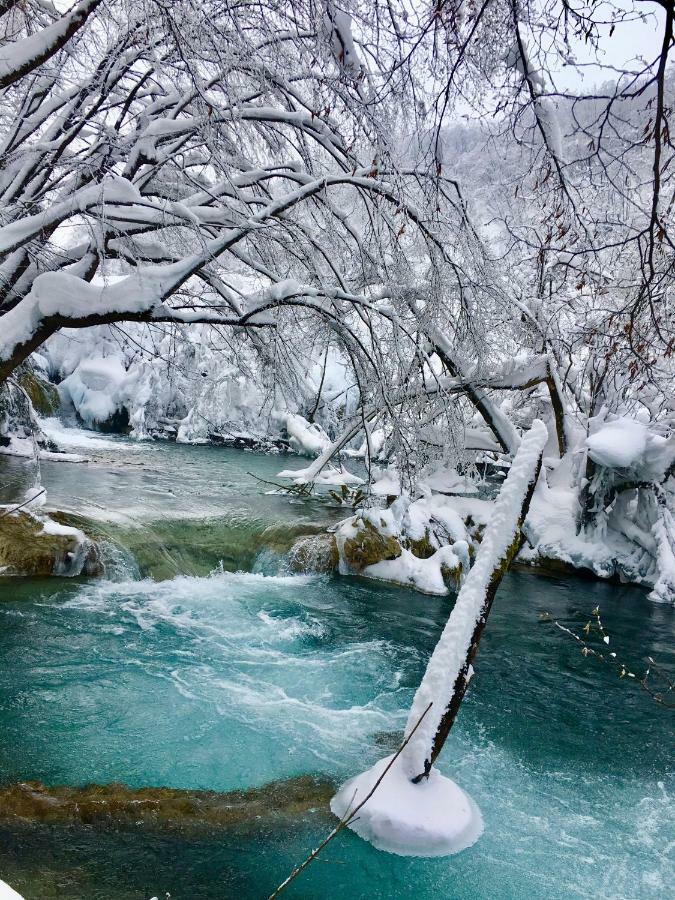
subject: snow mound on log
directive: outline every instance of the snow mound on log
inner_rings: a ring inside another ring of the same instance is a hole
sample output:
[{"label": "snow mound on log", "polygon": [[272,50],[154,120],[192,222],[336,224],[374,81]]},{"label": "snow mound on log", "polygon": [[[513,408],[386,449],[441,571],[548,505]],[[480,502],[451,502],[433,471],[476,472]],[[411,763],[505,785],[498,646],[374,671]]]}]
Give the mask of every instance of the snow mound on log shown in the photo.
[{"label": "snow mound on log", "polygon": [[605,424],[585,441],[591,458],[598,464],[612,468],[628,468],[639,462],[645,453],[647,442],[647,427],[643,424],[625,417],[620,417],[615,420]]},{"label": "snow mound on log", "polygon": [[[349,828],[381,850],[404,856],[444,856],[457,853],[474,844],[483,832],[483,818],[475,802],[453,781],[432,768],[428,778],[414,785],[397,759],[373,794],[359,812]],[[341,819],[347,815],[349,808],[355,808],[371,790],[391,760],[391,756],[379,761],[370,769],[346,782],[331,801],[331,811]]]}]

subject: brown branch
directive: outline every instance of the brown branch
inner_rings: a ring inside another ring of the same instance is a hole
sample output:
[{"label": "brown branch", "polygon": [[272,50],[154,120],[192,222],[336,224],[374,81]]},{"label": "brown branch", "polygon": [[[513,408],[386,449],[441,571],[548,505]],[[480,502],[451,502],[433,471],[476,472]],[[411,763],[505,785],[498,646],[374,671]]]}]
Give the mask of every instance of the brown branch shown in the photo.
[{"label": "brown branch", "polygon": [[39,492],[32,497],[20,504],[11,509],[7,510],[0,515],[0,519],[10,515],[20,510],[32,502],[46,492],[46,488],[42,488]]},{"label": "brown branch", "polygon": [[[641,677],[636,674],[627,663],[620,660],[616,652],[612,651],[603,652],[590,645],[587,640],[568,627],[553,619],[547,611],[539,615],[541,621],[545,623],[549,622],[573,639],[581,646],[581,652],[584,657],[592,656],[617,671],[620,678],[628,677],[641,687],[655,702],[669,709],[675,709],[675,704],[665,700],[663,694],[669,694],[675,690],[675,685],[651,657],[647,657],[649,665]],[[589,620],[582,629],[588,637],[594,629],[598,632],[603,642],[608,646],[610,639],[601,621],[599,606],[591,612],[595,620]],[[667,685],[665,691],[656,691],[647,683],[652,668]]]}]

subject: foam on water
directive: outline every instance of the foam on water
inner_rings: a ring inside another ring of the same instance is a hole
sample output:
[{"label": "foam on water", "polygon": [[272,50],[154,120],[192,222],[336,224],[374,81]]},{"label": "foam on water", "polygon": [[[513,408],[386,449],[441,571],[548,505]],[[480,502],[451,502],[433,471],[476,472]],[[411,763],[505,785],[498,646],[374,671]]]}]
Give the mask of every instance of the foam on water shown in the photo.
[{"label": "foam on water", "polygon": [[[330,625],[336,598],[326,599],[329,578],[313,576],[269,576],[260,574],[216,572],[207,578],[182,577],[159,583],[150,581],[90,583],[65,601],[59,598],[46,602],[59,623],[77,643],[81,637],[89,655],[94,651],[103,668],[121,666],[124,672],[120,692],[111,694],[93,684],[101,717],[118,708],[120,696],[129,693],[119,737],[154,729],[157,737],[147,738],[154,745],[160,738],[174,745],[178,735],[157,719],[161,711],[183,722],[181,740],[191,745],[206,728],[213,744],[221,742],[216,754],[211,746],[199,774],[200,784],[228,788],[248,785],[254,771],[256,781],[323,768],[346,770],[353,753],[374,732],[401,727],[405,700],[397,702],[401,672],[389,663],[398,650],[388,640],[346,638]],[[97,743],[96,734],[84,729],[92,766],[86,777],[96,781],[112,764],[110,748]],[[172,783],[187,786],[195,773],[194,757],[172,762]],[[135,783],[157,782],[150,760],[140,762],[138,770],[125,776]],[[144,691],[153,695],[151,711],[137,700]],[[76,682],[62,689],[81,702]],[[254,755],[239,756],[245,745],[257,748]],[[97,634],[95,649],[89,642]]]},{"label": "foam on water", "polygon": [[119,438],[117,441],[100,437],[97,433],[83,428],[72,426],[66,427],[58,417],[46,417],[40,419],[40,426],[48,438],[52,440],[61,448],[67,449],[74,448],[86,450],[119,450]]}]

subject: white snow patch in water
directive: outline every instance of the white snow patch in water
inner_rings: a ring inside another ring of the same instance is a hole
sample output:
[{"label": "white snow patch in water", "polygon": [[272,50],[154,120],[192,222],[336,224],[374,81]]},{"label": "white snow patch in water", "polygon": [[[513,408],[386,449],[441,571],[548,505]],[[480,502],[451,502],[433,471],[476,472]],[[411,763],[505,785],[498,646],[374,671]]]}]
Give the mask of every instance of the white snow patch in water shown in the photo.
[{"label": "white snow patch in water", "polygon": [[88,461],[82,455],[63,452],[54,452],[38,448],[33,438],[20,438],[15,435],[10,438],[9,446],[4,447],[0,447],[0,455],[10,456],[28,459],[33,459],[36,457],[42,460],[52,460],[65,462],[80,463]]},{"label": "white snow patch in water", "polygon": [[[476,804],[456,783],[432,768],[428,778],[417,784],[412,784],[399,758],[386,774],[372,796],[359,811],[354,821],[349,825],[350,829],[379,849],[404,856],[443,856],[460,852],[475,843],[484,830],[482,815]],[[367,796],[391,760],[391,756],[379,761],[369,770],[347,781],[331,801],[331,809],[341,820]]]}]

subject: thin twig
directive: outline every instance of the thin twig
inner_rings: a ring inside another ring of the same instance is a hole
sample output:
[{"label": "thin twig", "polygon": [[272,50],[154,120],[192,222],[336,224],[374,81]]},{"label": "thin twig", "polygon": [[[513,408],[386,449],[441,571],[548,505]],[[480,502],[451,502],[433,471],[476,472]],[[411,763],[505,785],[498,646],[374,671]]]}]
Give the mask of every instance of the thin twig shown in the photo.
[{"label": "thin twig", "polygon": [[[620,678],[628,677],[636,683],[657,703],[669,709],[674,709],[675,705],[664,698],[664,694],[669,694],[675,690],[675,685],[650,656],[648,659],[649,665],[641,677],[631,670],[630,666],[619,659],[616,652],[612,651],[603,652],[589,645],[587,640],[566,626],[557,621],[552,619],[549,613],[542,613],[539,618],[544,622],[549,622],[561,631],[574,639],[581,647],[581,652],[584,657],[592,656],[609,666],[617,670]],[[586,635],[590,635],[592,630],[597,629],[604,643],[609,646],[610,639],[601,621],[599,607],[596,607],[592,612],[596,622],[589,620],[582,630]],[[667,685],[665,691],[656,691],[647,682],[652,669]]]},{"label": "thin twig", "polygon": [[[367,795],[352,811],[351,803],[343,817],[338,824],[321,843],[317,848],[313,850],[303,862],[295,868],[290,874],[276,889],[267,900],[274,900],[319,854],[324,847],[341,831],[352,823],[358,818],[357,814],[375,792],[386,775],[411,739],[432,705],[431,701],[423,712],[415,725],[385,768]],[[352,804],[356,795],[356,791],[352,799]]]},{"label": "thin twig", "polygon": [[268,485],[275,487],[284,493],[295,494],[302,496],[311,496],[311,485],[303,484],[299,484],[285,485],[259,477],[251,472],[247,472],[247,474],[259,482]]},{"label": "thin twig", "polygon": [[22,503],[11,509],[7,510],[0,515],[0,519],[5,517],[18,511],[32,502],[46,492],[46,488],[42,488],[39,492],[32,497]]}]

